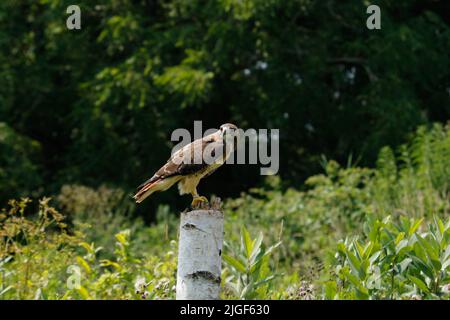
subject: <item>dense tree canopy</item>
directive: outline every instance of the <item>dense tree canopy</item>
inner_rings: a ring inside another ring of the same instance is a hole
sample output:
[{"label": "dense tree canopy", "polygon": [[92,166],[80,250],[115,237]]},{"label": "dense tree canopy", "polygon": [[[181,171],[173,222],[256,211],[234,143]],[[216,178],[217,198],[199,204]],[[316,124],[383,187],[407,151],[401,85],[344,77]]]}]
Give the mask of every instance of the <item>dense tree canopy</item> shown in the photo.
[{"label": "dense tree canopy", "polygon": [[[224,122],[233,122],[243,128],[280,128],[280,174],[287,185],[297,186],[305,176],[317,171],[321,154],[345,162],[349,156],[363,164],[371,165],[382,146],[402,143],[417,126],[435,121],[446,122],[450,117],[450,12],[447,0],[346,1],[328,0],[216,0],[212,1],[78,0],[82,13],[82,29],[69,31],[66,27],[66,8],[74,1],[58,0],[2,0],[0,8],[0,200],[19,195],[39,195],[58,191],[61,185],[73,182],[95,186],[104,183],[120,186],[130,191],[167,159],[171,148],[170,133],[178,127],[192,129],[194,120],[202,120],[205,128],[217,127]],[[220,169],[202,188],[225,196],[237,193],[257,184],[259,177],[256,165]],[[366,6],[374,2],[381,7],[382,30],[367,30]],[[225,186],[214,182],[227,179]],[[176,192],[161,196],[170,199]]]}]

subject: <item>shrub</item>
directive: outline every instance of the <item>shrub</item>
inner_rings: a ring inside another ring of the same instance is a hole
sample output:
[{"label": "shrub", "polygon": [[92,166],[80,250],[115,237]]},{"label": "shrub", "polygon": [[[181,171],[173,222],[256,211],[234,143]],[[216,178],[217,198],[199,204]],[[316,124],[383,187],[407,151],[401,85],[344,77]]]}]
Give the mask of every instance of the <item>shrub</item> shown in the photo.
[{"label": "shrub", "polygon": [[357,239],[348,238],[338,244],[338,249],[334,261],[336,279],[326,283],[325,288],[325,298],[331,299],[450,299],[450,218],[445,225],[441,219],[436,217],[432,223],[426,229],[422,227],[423,219],[419,220],[403,217],[396,224],[389,216],[382,220],[369,219],[365,226],[364,239]]},{"label": "shrub", "polygon": [[232,251],[233,255],[223,254],[223,258],[226,264],[230,269],[230,276],[226,270],[224,271],[225,285],[231,292],[231,296],[240,299],[263,299],[268,298],[270,290],[269,286],[270,282],[275,276],[269,265],[269,258],[273,250],[278,247],[281,243],[279,242],[272,246],[266,248],[263,243],[263,234],[260,232],[257,238],[252,239],[246,228],[242,226],[241,235],[241,240],[239,248],[225,242],[225,248],[228,252]]},{"label": "shrub", "polygon": [[[9,207],[2,210],[0,217],[0,298],[5,299],[130,299],[143,297],[148,298],[173,298],[176,263],[176,253],[172,249],[160,258],[156,256],[148,256],[142,252],[133,250],[130,230],[124,230],[110,236],[116,239],[114,251],[106,255],[112,258],[103,260],[98,254],[105,249],[87,241],[85,234],[75,229],[70,231],[65,223],[65,217],[49,205],[50,198],[45,198],[40,201],[37,215],[27,215],[26,211],[31,201],[27,199],[9,201]],[[145,279],[146,291],[136,293],[135,283],[139,285]],[[176,243],[171,242],[171,248],[176,248]]]}]

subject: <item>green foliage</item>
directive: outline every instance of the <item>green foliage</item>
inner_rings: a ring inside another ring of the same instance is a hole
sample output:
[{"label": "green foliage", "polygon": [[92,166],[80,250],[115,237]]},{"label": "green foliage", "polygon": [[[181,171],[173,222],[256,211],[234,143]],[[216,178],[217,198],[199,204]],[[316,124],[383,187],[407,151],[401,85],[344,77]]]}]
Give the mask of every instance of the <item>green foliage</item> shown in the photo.
[{"label": "green foliage", "polygon": [[[227,251],[226,298],[274,298],[307,299],[320,296],[324,282],[327,298],[447,298],[446,231],[438,221],[447,221],[450,208],[450,128],[444,124],[450,117],[450,33],[446,1],[384,1],[382,7],[382,30],[374,33],[365,27],[367,1],[307,0],[126,1],[122,0],[95,1],[77,0],[82,12],[82,30],[67,31],[64,14],[70,0],[0,0],[0,202],[0,260],[0,298],[57,299],[95,298],[99,299],[172,298],[175,267],[175,242],[179,225],[174,210],[186,206],[186,198],[179,199],[175,190],[161,194],[137,209],[129,196],[132,189],[162,164],[170,153],[170,133],[177,128],[190,128],[194,120],[203,120],[204,129],[232,121],[242,128],[280,128],[280,176],[263,180],[256,166],[223,166],[202,186],[202,193],[225,197]],[[81,289],[68,289],[66,285],[69,265],[82,268]],[[430,228],[409,233],[407,226],[423,220]],[[388,239],[390,234],[399,237],[400,253]],[[42,198],[41,202],[13,201],[21,197]],[[46,195],[54,195],[56,209],[49,206]],[[350,153],[357,162],[342,165]],[[341,243],[336,257],[336,243],[341,239],[348,239]],[[382,277],[374,280],[377,265]],[[371,240],[369,229],[379,237]],[[273,252],[269,246],[281,242]],[[320,162],[325,172],[318,175]]]},{"label": "green foliage", "polygon": [[157,210],[155,216],[155,225],[147,228],[142,218],[133,216],[135,205],[130,201],[129,196],[125,194],[123,190],[102,185],[96,189],[78,185],[66,185],[61,188],[59,195],[56,198],[59,207],[67,214],[75,228],[84,234],[88,240],[105,249],[99,253],[103,257],[110,257],[115,245],[111,240],[111,236],[120,232],[125,229],[129,229],[133,235],[132,250],[136,252],[142,252],[149,251],[146,243],[159,243],[163,238],[166,243],[156,246],[152,246],[151,251],[154,255],[161,254],[170,249],[169,240],[176,236],[175,232],[178,228],[176,218],[171,214],[167,206],[160,206]]},{"label": "green foliage", "polygon": [[18,133],[6,123],[0,121],[0,202],[5,200],[9,197],[20,195],[29,195],[36,192],[42,183],[43,179],[41,172],[40,174],[41,167],[39,164],[41,153],[41,146],[39,142]]},{"label": "green foliage", "polygon": [[[419,125],[435,121],[446,122],[450,117],[448,82],[450,75],[450,32],[445,1],[418,1],[402,0],[382,2],[382,32],[372,32],[365,27],[367,3],[362,1],[314,0],[218,0],[205,2],[196,0],[134,1],[117,0],[103,1],[78,0],[82,15],[81,30],[68,31],[65,25],[66,7],[74,3],[68,0],[8,0],[0,2],[0,119],[18,135],[40,147],[37,156],[28,154],[33,150],[16,145],[7,147],[0,140],[0,201],[30,195],[37,197],[56,193],[64,184],[78,184],[96,187],[105,183],[129,191],[164,163],[170,153],[169,134],[176,128],[191,128],[193,120],[202,120],[207,128],[234,121],[241,128],[280,128],[281,175],[286,186],[297,186],[307,177],[318,172],[318,161],[321,154],[341,162],[351,153],[364,165],[372,165],[381,147],[386,145],[397,146]],[[220,187],[221,196],[237,197],[239,192],[255,186],[262,180],[257,167],[235,166],[232,171],[220,170],[209,179],[230,181]],[[162,199],[167,202],[179,201],[174,191]],[[214,187],[206,186],[206,191],[219,192]]]},{"label": "green foliage", "polygon": [[[223,299],[449,299],[450,277],[450,209],[448,175],[450,143],[448,126],[436,125],[430,128],[420,127],[411,141],[395,150],[388,148],[381,149],[376,168],[371,169],[349,165],[344,167],[333,161],[323,160],[324,173],[309,177],[301,188],[282,190],[280,177],[269,177],[264,188],[252,189],[238,198],[225,200],[225,244],[223,252]],[[155,223],[148,225],[139,217],[134,217],[134,208],[123,190],[104,185],[97,188],[75,185],[65,185],[56,197],[57,210],[49,205],[49,197],[36,204],[27,199],[19,201],[12,200],[0,213],[0,299],[173,299],[175,294],[176,262],[178,219],[166,205],[155,210]],[[80,272],[80,287],[69,287],[77,268]]]},{"label": "green foliage", "polygon": [[[163,299],[174,298],[174,290],[176,271],[176,263],[174,251],[169,250],[161,260],[155,256],[146,258],[141,254],[138,255],[131,250],[130,237],[130,230],[125,230],[115,234],[116,244],[113,259],[98,259],[97,254],[100,248],[95,248],[94,244],[89,244],[83,241],[80,245],[85,249],[85,254],[76,256],[77,265],[82,268],[82,276],[81,287],[67,290],[62,299],[135,299],[139,298],[146,299]],[[175,247],[176,243],[172,243],[172,247]]]},{"label": "green foliage", "polygon": [[393,223],[388,216],[382,221],[370,218],[365,226],[364,240],[348,238],[344,241],[339,243],[334,263],[336,275],[336,280],[325,283],[325,298],[331,299],[450,299],[450,273],[450,218],[445,225],[441,219],[435,218],[425,231],[422,227],[423,219],[418,220],[402,217],[398,223]]},{"label": "green foliage", "polygon": [[67,226],[63,221],[63,216],[53,208],[48,206],[49,198],[40,201],[38,213],[36,219],[28,219],[25,212],[31,200],[25,199],[18,201],[10,201],[8,210],[3,209],[0,218],[0,241],[1,288],[7,288],[2,293],[1,299],[59,299],[63,293],[61,289],[68,262],[75,257],[75,248],[80,240],[78,235],[68,235]]},{"label": "green foliage", "polygon": [[[31,201],[27,199],[20,201],[10,201],[9,209],[3,209],[0,218],[0,299],[126,299],[147,298],[158,299],[174,297],[174,285],[176,270],[176,255],[172,249],[159,257],[153,255],[149,256],[140,251],[134,251],[130,239],[130,230],[125,230],[115,234],[116,243],[110,259],[103,259],[99,257],[103,248],[97,246],[78,230],[69,235],[63,216],[56,210],[49,206],[49,197],[40,201],[37,217],[29,218],[25,215]],[[145,281],[145,289],[141,293],[142,281]],[[171,248],[175,248],[177,243],[170,243]],[[79,274],[79,282],[75,277]],[[73,281],[76,285],[70,286]]]},{"label": "green foliage", "polygon": [[263,299],[269,297],[269,282],[275,277],[273,271],[269,266],[269,259],[273,250],[281,244],[280,242],[266,249],[263,243],[263,235],[261,231],[256,239],[252,239],[247,229],[242,226],[241,237],[241,244],[239,249],[234,248],[226,243],[225,244],[226,252],[230,251],[234,253],[233,255],[223,254],[223,258],[226,263],[231,269],[231,275],[228,276],[225,270],[225,286],[231,289],[233,296],[239,299]]},{"label": "green foliage", "polygon": [[[274,280],[276,286],[297,290],[291,284],[296,282],[298,287],[308,287],[309,282],[319,288],[327,278],[327,274],[335,270],[330,265],[328,257],[334,255],[336,242],[353,234],[361,234],[368,216],[381,220],[390,215],[396,223],[401,217],[422,218],[432,221],[434,216],[444,218],[449,216],[450,206],[448,184],[441,182],[449,178],[446,172],[449,165],[449,128],[437,125],[429,130],[420,128],[417,135],[423,138],[413,138],[410,143],[399,148],[398,156],[390,149],[386,148],[381,151],[377,169],[350,167],[343,168],[334,161],[324,161],[325,173],[307,178],[305,191],[290,189],[283,191],[278,190],[276,180],[269,183],[272,187],[265,189],[254,189],[238,198],[227,201],[226,206],[227,219],[225,228],[230,238],[239,233],[240,226],[244,224],[252,232],[263,230],[273,230],[266,234],[266,243],[283,242],[273,254],[278,263],[276,271],[285,275]],[[416,150],[425,148],[424,143],[434,150],[426,155],[430,160],[426,162],[416,160],[411,154],[417,154]],[[438,183],[431,183],[430,176],[441,177]],[[306,286],[299,285],[301,281],[306,281]],[[407,155],[403,150],[409,150],[411,155]]]},{"label": "green foliage", "polygon": [[436,123],[429,131],[424,127],[419,127],[414,137],[410,143],[400,147],[396,158],[390,148],[383,148],[378,159],[378,169],[375,173],[374,185],[371,192],[382,206],[375,209],[381,211],[379,217],[391,214],[408,214],[416,217],[429,216],[429,213],[448,215],[448,195],[450,184],[450,130],[449,124],[445,127]]}]

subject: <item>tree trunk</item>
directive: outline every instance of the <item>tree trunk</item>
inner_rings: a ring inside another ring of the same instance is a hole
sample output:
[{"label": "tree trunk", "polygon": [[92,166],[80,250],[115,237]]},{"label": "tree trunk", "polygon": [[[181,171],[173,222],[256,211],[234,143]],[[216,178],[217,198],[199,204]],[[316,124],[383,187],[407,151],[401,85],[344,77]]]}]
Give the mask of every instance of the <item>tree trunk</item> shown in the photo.
[{"label": "tree trunk", "polygon": [[179,244],[176,295],[177,300],[191,299],[204,300],[210,300],[219,299],[221,277],[221,259],[223,236],[223,232],[224,216],[222,211],[213,209],[215,210],[197,210],[181,213]]}]

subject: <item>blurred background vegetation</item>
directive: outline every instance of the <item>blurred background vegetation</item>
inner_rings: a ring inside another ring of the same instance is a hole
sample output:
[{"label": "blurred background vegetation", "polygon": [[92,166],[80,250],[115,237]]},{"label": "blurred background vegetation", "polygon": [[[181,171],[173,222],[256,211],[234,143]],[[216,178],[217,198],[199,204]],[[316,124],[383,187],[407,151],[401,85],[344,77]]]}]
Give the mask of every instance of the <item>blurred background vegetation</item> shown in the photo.
[{"label": "blurred background vegetation", "polygon": [[[224,273],[224,298],[448,298],[450,246],[449,212],[450,150],[450,5],[446,0],[364,1],[265,0],[163,1],[137,0],[78,0],[82,13],[82,30],[66,30],[66,8],[74,1],[54,0],[5,0],[0,2],[0,202],[3,209],[0,218],[0,298],[173,298],[178,212],[186,207],[191,199],[179,196],[176,189],[155,195],[139,207],[129,198],[137,186],[167,160],[173,145],[169,137],[175,128],[193,129],[193,120],[202,120],[204,129],[216,127],[230,121],[242,128],[280,128],[280,172],[276,177],[260,177],[258,165],[226,165],[200,184],[200,193],[225,198],[227,257]],[[84,275],[81,290],[68,290],[65,284],[67,265],[81,265]],[[366,6],[377,3],[381,8],[382,30],[366,29]],[[248,246],[261,253],[252,265],[245,253]]]}]

